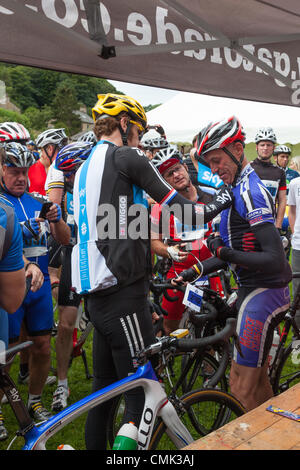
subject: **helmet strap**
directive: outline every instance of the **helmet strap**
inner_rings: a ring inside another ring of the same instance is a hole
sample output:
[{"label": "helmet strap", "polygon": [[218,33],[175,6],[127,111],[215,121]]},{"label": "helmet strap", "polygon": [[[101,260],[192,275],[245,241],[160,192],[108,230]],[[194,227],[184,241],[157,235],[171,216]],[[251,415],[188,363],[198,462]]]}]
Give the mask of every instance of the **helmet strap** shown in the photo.
[{"label": "helmet strap", "polygon": [[57,146],[53,144],[49,144],[53,146],[53,149],[50,156],[47,150],[45,145],[44,149],[45,153],[48,158],[50,162],[51,165],[52,161],[52,160],[54,156],[56,149]]},{"label": "helmet strap", "polygon": [[118,125],[122,140],[124,146],[128,146],[128,136],[130,132],[131,128],[133,124],[132,123],[128,121],[126,131],[124,131],[120,123],[119,125]]},{"label": "helmet strap", "polygon": [[240,160],[239,160],[225,147],[222,148],[222,149],[231,159],[236,165],[237,166],[237,170],[233,181],[231,186],[235,186],[238,178],[240,176],[242,169],[242,163],[244,159],[244,152],[242,155]]}]

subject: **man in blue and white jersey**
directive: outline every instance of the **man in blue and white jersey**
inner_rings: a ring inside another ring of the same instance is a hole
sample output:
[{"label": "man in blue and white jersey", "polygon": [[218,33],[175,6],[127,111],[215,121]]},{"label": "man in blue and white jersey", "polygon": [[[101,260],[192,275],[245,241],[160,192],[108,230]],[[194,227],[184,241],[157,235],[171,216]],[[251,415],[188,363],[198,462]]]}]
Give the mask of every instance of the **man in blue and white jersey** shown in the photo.
[{"label": "man in blue and white jersey", "polygon": [[48,269],[47,233],[50,227],[52,235],[62,243],[68,243],[70,235],[70,230],[61,217],[61,212],[59,206],[54,204],[46,211],[45,218],[40,219],[39,215],[45,199],[35,197],[26,192],[28,169],[35,159],[26,146],[18,143],[8,143],[1,150],[1,168],[2,172],[1,191],[14,207],[23,235],[23,253],[28,260],[26,270],[35,265],[44,280],[42,287],[38,276],[32,279],[32,286],[21,305],[9,318],[9,339],[10,345],[18,342],[22,323],[24,319],[29,339],[34,342],[30,349],[28,409],[33,418],[40,421],[48,418],[49,414],[41,404],[41,395],[50,367],[50,335],[53,323],[53,312],[51,288]]},{"label": "man in blue and white jersey", "polygon": [[231,391],[243,404],[247,410],[254,408],[272,396],[272,390],[268,377],[268,355],[272,342],[274,329],[281,320],[289,305],[289,291],[288,284],[291,280],[291,270],[285,255],[280,235],[275,226],[274,204],[271,195],[246,159],[244,152],[245,135],[237,118],[232,117],[214,124],[210,124],[199,133],[197,153],[208,162],[213,173],[217,173],[224,183],[231,185],[234,196],[234,202],[232,206],[221,213],[220,235],[212,235],[207,240],[207,246],[215,256],[198,264],[182,273],[175,283],[193,279],[198,276],[208,274],[229,264],[236,277],[238,285],[238,319],[237,328],[242,356],[235,347],[230,376]]},{"label": "man in blue and white jersey", "polygon": [[[95,328],[94,339],[94,372],[93,389],[97,390],[127,376],[136,370],[135,352],[155,341],[151,317],[147,300],[151,271],[150,230],[149,217],[144,191],[153,199],[164,206],[176,204],[183,210],[185,203],[189,205],[190,224],[195,224],[198,215],[206,223],[232,202],[230,193],[226,187],[222,188],[220,201],[213,197],[211,202],[204,206],[191,202],[182,196],[164,180],[151,162],[138,147],[140,138],[147,125],[146,113],[137,101],[127,96],[108,94],[98,96],[98,101],[93,109],[95,124],[94,131],[98,140],[89,157],[77,171],[74,184],[74,217],[77,228],[77,243],[72,250],[72,282],[78,294],[87,294],[88,313]],[[106,449],[107,427],[111,404],[106,403],[90,410],[86,425],[86,445],[88,450]],[[139,388],[125,394],[126,404],[126,420],[139,424],[144,402],[144,392]]]}]

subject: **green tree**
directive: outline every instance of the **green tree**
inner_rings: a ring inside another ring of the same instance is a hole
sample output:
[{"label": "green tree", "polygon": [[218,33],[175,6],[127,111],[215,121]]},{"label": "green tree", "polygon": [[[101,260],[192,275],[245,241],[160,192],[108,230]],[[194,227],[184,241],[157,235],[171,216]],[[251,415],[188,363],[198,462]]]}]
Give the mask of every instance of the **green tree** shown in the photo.
[{"label": "green tree", "polygon": [[37,102],[35,98],[35,90],[32,84],[31,78],[29,73],[26,67],[20,66],[18,67],[10,68],[10,82],[7,86],[7,92],[12,102],[20,108],[22,112],[30,106],[37,106]]},{"label": "green tree", "polygon": [[79,109],[79,104],[77,100],[76,95],[72,87],[67,83],[61,82],[58,87],[51,107],[53,112],[53,124],[58,127],[65,127],[67,132],[71,135],[76,133],[80,131],[81,127],[81,123],[80,118],[73,112]]},{"label": "green tree", "polygon": [[41,132],[47,128],[49,122],[53,117],[53,112],[52,108],[46,105],[39,109],[35,107],[31,107],[27,108],[23,114],[24,117],[28,120],[30,128],[31,128],[34,135]]},{"label": "green tree", "polygon": [[17,122],[23,124],[30,133],[31,133],[31,129],[30,122],[26,116],[22,114],[16,113],[18,112],[8,110],[1,108],[0,109],[0,122],[7,122],[5,121],[12,122]]}]

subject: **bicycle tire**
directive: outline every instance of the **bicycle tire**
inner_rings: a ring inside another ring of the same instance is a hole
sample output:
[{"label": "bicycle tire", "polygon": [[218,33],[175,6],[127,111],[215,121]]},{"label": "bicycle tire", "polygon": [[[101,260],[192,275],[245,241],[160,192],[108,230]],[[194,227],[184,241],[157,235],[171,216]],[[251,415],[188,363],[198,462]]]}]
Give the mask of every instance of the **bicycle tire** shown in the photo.
[{"label": "bicycle tire", "polygon": [[107,438],[110,448],[112,449],[113,444],[118,432],[120,428],[123,423],[123,417],[125,413],[125,404],[124,395],[122,394],[115,398],[112,404],[108,420],[107,431]]},{"label": "bicycle tire", "polygon": [[293,360],[292,356],[293,352],[293,343],[291,343],[284,351],[278,364],[272,386],[274,395],[277,395],[287,390],[294,385],[300,381],[300,377],[299,362],[297,364],[293,364]]},{"label": "bicycle tire", "polygon": [[[197,358],[192,366],[187,372],[186,376],[183,381],[182,386],[182,390],[184,394],[194,389],[200,389],[205,388],[209,380],[219,368],[219,363],[216,358],[206,351],[205,353]],[[224,391],[228,391],[228,383],[225,374],[219,381],[216,387]],[[188,358],[186,354],[182,358],[182,362],[181,366],[183,371],[184,367]]]},{"label": "bicycle tire", "polygon": [[[234,397],[228,393],[220,390],[212,389],[204,389],[189,392],[181,397],[180,400],[182,407],[182,411],[178,413],[180,418],[187,427],[195,440],[196,440],[223,426],[234,419],[244,414],[245,410],[239,401]],[[157,421],[149,445],[149,450],[172,450],[176,448],[167,434],[167,427],[160,417]],[[213,407],[217,408],[215,413]]]}]

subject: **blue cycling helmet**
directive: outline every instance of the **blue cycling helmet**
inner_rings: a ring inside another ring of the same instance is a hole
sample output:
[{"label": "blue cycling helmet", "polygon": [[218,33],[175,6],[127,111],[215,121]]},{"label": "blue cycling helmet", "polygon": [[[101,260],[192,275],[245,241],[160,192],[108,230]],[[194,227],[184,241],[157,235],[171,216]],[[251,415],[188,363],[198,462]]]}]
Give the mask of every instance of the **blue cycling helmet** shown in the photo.
[{"label": "blue cycling helmet", "polygon": [[66,173],[72,174],[76,172],[79,167],[89,156],[94,146],[93,142],[78,142],[78,141],[67,145],[62,148],[58,153],[55,162],[55,168]]}]

